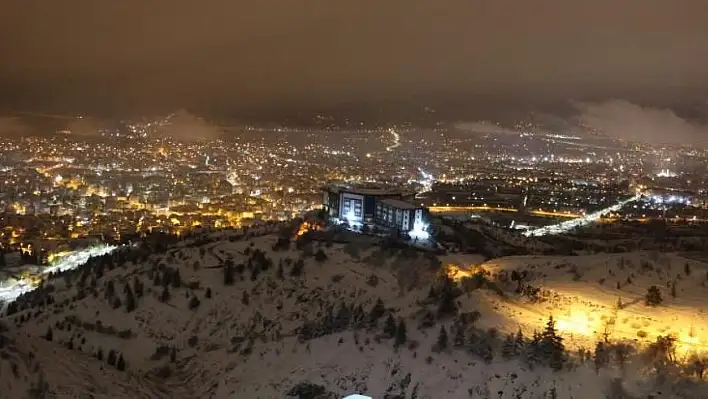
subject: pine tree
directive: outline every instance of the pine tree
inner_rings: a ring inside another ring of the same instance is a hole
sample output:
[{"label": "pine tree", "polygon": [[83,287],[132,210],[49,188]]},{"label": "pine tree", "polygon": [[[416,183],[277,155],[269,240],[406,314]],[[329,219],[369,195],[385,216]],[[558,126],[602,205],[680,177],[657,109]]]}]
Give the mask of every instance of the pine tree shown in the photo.
[{"label": "pine tree", "polygon": [[386,318],[383,330],[383,332],[387,337],[391,338],[395,336],[396,330],[396,324],[394,319],[391,313],[389,313],[387,318]]},{"label": "pine tree", "polygon": [[520,355],[525,352],[524,351],[526,343],[525,337],[524,337],[523,333],[520,328],[519,328],[515,336],[514,343],[515,348],[514,352],[516,355]]},{"label": "pine tree", "polygon": [[455,330],[455,334],[453,338],[453,345],[456,347],[463,347],[465,344],[465,327],[460,324],[459,324],[453,329]]},{"label": "pine tree", "polygon": [[104,298],[107,300],[112,300],[115,295],[115,286],[113,281],[111,280],[110,280],[106,282],[105,289]]},{"label": "pine tree", "polygon": [[442,351],[447,349],[449,344],[449,340],[447,331],[446,330],[444,325],[441,325],[438,337],[436,343],[436,350],[438,351]]},{"label": "pine tree", "polygon": [[526,352],[526,361],[529,366],[532,367],[539,364],[541,360],[542,351],[541,346],[541,335],[536,331],[534,331],[533,336],[531,340],[528,345],[528,349]]},{"label": "pine tree", "polygon": [[443,317],[453,315],[457,312],[458,308],[456,301],[455,303],[454,288],[455,288],[454,281],[448,276],[444,276],[442,282],[441,289],[439,294],[438,313],[438,317]]},{"label": "pine tree", "polygon": [[133,283],[133,289],[135,294],[139,298],[143,296],[144,292],[144,286],[139,277],[138,276],[134,276]]},{"label": "pine tree", "polygon": [[598,341],[595,348],[594,355],[594,361],[596,373],[599,373],[600,368],[607,366],[609,362],[609,352],[606,347],[604,341]]},{"label": "pine tree", "polygon": [[125,369],[125,362],[123,357],[122,354],[118,357],[118,359],[116,364],[116,368],[120,371],[124,371]]},{"label": "pine tree", "polygon": [[178,288],[181,287],[182,283],[180,274],[179,269],[175,269],[171,274],[171,284],[174,288]]},{"label": "pine tree", "polygon": [[190,310],[194,310],[198,308],[200,304],[200,303],[199,299],[195,296],[192,296],[189,302],[189,306],[188,304]]},{"label": "pine tree", "polygon": [[505,359],[509,359],[515,356],[516,355],[515,350],[516,350],[515,343],[515,338],[514,334],[508,334],[505,339],[502,349],[502,355]]},{"label": "pine tree", "polygon": [[336,330],[339,331],[345,330],[349,326],[352,317],[352,313],[349,307],[343,301],[339,307],[335,319]]},{"label": "pine tree", "polygon": [[385,311],[385,307],[383,302],[379,297],[375,303],[371,310],[369,314],[369,321],[372,325],[374,324],[384,315]]},{"label": "pine tree", "polygon": [[407,340],[407,332],[406,323],[405,325],[404,319],[401,318],[396,329],[395,336],[395,347],[399,347],[404,344]]},{"label": "pine tree", "polygon": [[661,293],[658,287],[653,285],[647,289],[647,293],[645,297],[645,301],[648,306],[657,306],[663,302],[663,297],[662,299]]},{"label": "pine tree", "polygon": [[126,312],[131,312],[135,310],[137,305],[136,304],[136,300],[132,291],[129,285],[126,282],[125,291],[124,289],[125,295],[125,306]]},{"label": "pine tree", "polygon": [[250,302],[250,297],[247,291],[243,291],[242,296],[242,304],[248,306]]},{"label": "pine tree", "polygon": [[110,350],[107,357],[107,364],[109,364],[111,366],[115,366],[116,362],[116,354],[114,350]]},{"label": "pine tree", "polygon": [[170,294],[169,288],[166,286],[164,286],[160,298],[162,302],[166,302],[170,300],[171,297]]},{"label": "pine tree", "polygon": [[565,359],[565,349],[562,341],[562,337],[559,336],[555,328],[555,322],[552,316],[550,316],[545,329],[542,335],[541,343],[544,357],[548,362],[549,366],[554,370],[558,370],[562,369]]}]

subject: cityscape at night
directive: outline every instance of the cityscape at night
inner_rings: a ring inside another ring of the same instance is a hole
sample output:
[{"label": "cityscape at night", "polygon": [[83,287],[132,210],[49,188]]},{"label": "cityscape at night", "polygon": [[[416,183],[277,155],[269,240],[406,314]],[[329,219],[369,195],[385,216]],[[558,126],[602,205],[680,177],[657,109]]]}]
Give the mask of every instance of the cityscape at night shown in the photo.
[{"label": "cityscape at night", "polygon": [[0,399],[708,399],[708,19],[708,2],[696,0],[559,1],[333,2],[190,2],[0,1],[0,87]]}]

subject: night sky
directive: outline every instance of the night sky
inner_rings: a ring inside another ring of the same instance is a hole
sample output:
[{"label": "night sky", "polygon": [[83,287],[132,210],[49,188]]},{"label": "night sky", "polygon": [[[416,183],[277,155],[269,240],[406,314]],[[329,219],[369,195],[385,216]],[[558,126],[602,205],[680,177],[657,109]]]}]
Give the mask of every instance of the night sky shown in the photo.
[{"label": "night sky", "polygon": [[456,0],[434,1],[412,0],[370,0],[348,1],[131,0],[109,1],[83,0],[0,0],[0,104],[5,108],[71,110],[90,109],[98,112],[185,107],[224,109],[244,107],[301,107],[350,102],[375,102],[409,99],[479,98],[548,100],[625,98],[632,101],[675,102],[708,98],[708,0],[488,0]]}]

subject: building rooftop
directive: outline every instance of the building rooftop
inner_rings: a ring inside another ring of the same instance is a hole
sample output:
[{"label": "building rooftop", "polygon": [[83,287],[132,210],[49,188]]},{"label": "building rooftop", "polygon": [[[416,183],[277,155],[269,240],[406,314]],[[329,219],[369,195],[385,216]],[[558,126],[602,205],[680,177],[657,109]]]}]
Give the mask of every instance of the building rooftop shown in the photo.
[{"label": "building rooftop", "polygon": [[399,209],[417,209],[418,207],[408,202],[396,199],[388,198],[381,200],[382,203],[393,207]]},{"label": "building rooftop", "polygon": [[341,186],[330,186],[324,188],[325,190],[338,193],[343,192],[361,195],[382,196],[389,196],[391,195],[402,196],[410,194],[398,188],[382,187],[359,187],[355,186],[351,187]]}]

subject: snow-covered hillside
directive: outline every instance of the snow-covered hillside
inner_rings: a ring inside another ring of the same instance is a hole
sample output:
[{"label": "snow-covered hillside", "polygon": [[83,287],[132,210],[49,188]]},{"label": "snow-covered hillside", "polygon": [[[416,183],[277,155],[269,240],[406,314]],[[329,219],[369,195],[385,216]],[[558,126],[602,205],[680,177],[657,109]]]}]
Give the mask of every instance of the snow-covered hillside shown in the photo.
[{"label": "snow-covered hillside", "polygon": [[[166,242],[155,239],[141,248],[126,248],[89,262],[87,266],[54,279],[9,307],[0,355],[0,392],[19,398],[29,390],[48,392],[46,397],[144,398],[338,398],[357,392],[377,398],[602,398],[628,390],[639,398],[653,392],[657,398],[700,398],[702,386],[685,388],[696,381],[680,378],[685,394],[665,389],[678,379],[669,380],[657,389],[652,372],[609,365],[596,372],[593,361],[565,356],[555,372],[545,365],[557,366],[539,357],[529,339],[534,329],[541,331],[549,315],[556,317],[563,342],[570,348],[575,340],[561,311],[544,302],[513,293],[516,284],[492,279],[504,269],[530,269],[523,284],[536,284],[577,297],[599,295],[604,306],[616,303],[616,288],[608,276],[603,285],[597,283],[601,268],[618,261],[611,257],[593,263],[583,257],[513,257],[483,262],[483,256],[458,254],[446,257],[384,243],[373,237],[335,237],[324,233],[295,240],[282,239],[281,226],[270,226],[246,231],[223,231]],[[484,284],[471,286],[475,276],[462,282],[462,290],[454,285],[441,266],[457,262],[463,274],[485,269]],[[688,278],[683,279],[676,300],[665,295],[666,305],[692,306]],[[640,272],[635,272],[636,288],[622,288],[627,304],[646,291]],[[515,333],[520,326],[526,336],[510,345],[506,333]],[[696,277],[705,273],[699,261],[690,261]],[[572,274],[572,266],[554,267],[559,263],[580,262]],[[596,338],[588,336],[584,338],[589,346]],[[674,269],[684,269],[674,260]]]}]

